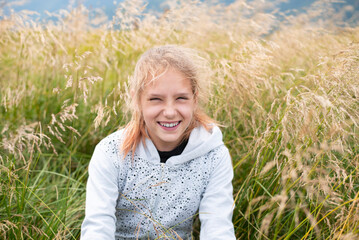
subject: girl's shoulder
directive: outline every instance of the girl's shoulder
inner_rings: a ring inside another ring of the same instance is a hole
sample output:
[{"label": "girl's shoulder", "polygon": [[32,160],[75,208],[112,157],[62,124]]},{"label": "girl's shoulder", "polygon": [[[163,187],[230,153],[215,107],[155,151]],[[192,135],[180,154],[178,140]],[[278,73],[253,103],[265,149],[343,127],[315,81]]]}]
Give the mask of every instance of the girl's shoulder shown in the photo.
[{"label": "girl's shoulder", "polygon": [[97,144],[96,148],[100,148],[106,155],[119,155],[120,145],[122,143],[124,134],[124,129],[120,129],[112,133],[104,138]]}]

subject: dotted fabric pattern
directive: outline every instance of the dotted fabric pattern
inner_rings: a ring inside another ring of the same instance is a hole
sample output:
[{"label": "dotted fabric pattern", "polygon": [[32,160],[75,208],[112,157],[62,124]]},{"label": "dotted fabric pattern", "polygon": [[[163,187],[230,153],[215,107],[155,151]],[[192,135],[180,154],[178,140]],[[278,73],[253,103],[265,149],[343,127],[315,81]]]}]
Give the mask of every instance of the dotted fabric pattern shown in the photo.
[{"label": "dotted fabric pattern", "polygon": [[158,162],[150,161],[135,153],[133,161],[131,158],[131,151],[124,159],[119,152],[120,140],[121,135],[118,131],[104,139],[99,144],[108,159],[113,160],[113,163],[118,172],[118,187],[119,195],[116,208],[116,239],[192,239],[191,235],[193,220],[197,213],[201,199],[204,193],[212,172],[219,162],[219,158],[226,149],[224,145],[216,148],[204,155],[176,165],[161,164],[158,156]]}]

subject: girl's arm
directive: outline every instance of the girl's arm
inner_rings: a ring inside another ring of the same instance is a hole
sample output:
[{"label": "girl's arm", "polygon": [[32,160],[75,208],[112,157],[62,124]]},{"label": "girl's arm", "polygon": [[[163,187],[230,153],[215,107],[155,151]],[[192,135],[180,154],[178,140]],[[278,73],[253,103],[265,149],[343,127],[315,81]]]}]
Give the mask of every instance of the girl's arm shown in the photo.
[{"label": "girl's arm", "polygon": [[89,165],[89,175],[86,192],[86,203],[85,218],[82,224],[81,233],[81,240],[99,239],[104,240],[115,240],[115,225],[116,221],[115,212],[116,202],[118,197],[117,174],[117,170],[111,160],[107,158],[105,154],[98,145],[95,149]]},{"label": "girl's arm", "polygon": [[209,240],[221,240],[219,239],[228,240],[235,240],[234,229],[232,221],[233,206],[233,189],[232,185],[233,173],[233,169],[230,156],[227,147],[222,147],[223,151],[219,151],[218,158],[215,164],[216,164],[211,176],[199,208],[199,216],[201,223],[200,239]]}]

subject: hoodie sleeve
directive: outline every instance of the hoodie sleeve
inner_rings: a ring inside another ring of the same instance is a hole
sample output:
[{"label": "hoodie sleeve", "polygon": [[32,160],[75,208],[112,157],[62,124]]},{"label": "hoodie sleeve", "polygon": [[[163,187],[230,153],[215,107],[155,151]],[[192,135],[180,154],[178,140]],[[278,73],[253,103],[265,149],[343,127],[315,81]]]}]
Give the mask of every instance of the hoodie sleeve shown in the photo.
[{"label": "hoodie sleeve", "polygon": [[233,189],[232,185],[233,173],[233,169],[228,149],[224,147],[219,151],[216,157],[216,164],[210,178],[205,192],[202,199],[199,210],[199,216],[201,224],[200,239],[207,240],[221,240],[219,239],[228,240],[235,240],[234,228],[232,223],[233,205]]},{"label": "hoodie sleeve", "polygon": [[102,240],[115,240],[115,224],[116,220],[115,213],[116,202],[118,197],[117,174],[117,169],[109,158],[107,158],[105,154],[97,144],[89,165],[89,177],[87,182],[85,218],[82,224],[81,233],[81,240],[101,239]]}]

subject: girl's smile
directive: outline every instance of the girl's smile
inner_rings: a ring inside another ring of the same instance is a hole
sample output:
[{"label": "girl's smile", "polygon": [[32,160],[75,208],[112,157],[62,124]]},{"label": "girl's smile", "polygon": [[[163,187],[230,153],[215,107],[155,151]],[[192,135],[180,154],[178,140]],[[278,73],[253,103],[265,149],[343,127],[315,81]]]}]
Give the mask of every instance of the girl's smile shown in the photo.
[{"label": "girl's smile", "polygon": [[169,131],[173,131],[173,130],[177,129],[177,128],[181,122],[182,121],[177,121],[179,122],[158,122],[160,126],[164,129]]},{"label": "girl's smile", "polygon": [[140,102],[140,107],[148,134],[158,150],[163,151],[170,151],[180,144],[183,138],[185,132],[193,119],[193,115],[196,103],[190,80],[177,70],[170,68],[168,70],[155,80],[147,85],[141,95]]}]

